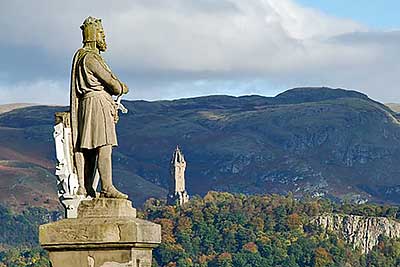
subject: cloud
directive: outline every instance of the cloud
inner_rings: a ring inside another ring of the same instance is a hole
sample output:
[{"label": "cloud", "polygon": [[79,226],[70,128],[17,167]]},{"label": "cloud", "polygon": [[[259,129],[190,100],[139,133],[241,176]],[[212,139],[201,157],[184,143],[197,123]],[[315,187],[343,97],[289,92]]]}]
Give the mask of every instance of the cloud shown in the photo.
[{"label": "cloud", "polygon": [[15,103],[32,103],[52,105],[57,104],[61,104],[68,105],[68,97],[65,96],[65,88],[63,84],[58,81],[50,80],[36,80],[38,81],[22,82],[11,85],[0,85],[0,104]]},{"label": "cloud", "polygon": [[350,20],[340,19],[328,16],[316,10],[309,8],[305,8],[298,5],[291,1],[264,0],[266,6],[271,8],[273,12],[267,15],[270,20],[274,20],[281,25],[288,35],[296,39],[306,39],[326,37],[365,29],[361,25]]},{"label": "cloud", "polygon": [[[56,81],[59,90],[68,98],[68,80],[72,55],[80,45],[81,35],[79,26],[87,15],[102,17],[110,49],[104,56],[117,74],[133,88],[132,98],[159,99],[185,97],[216,93],[237,94],[257,93],[267,95],[275,94],[279,90],[295,86],[320,85],[350,88],[362,91],[379,100],[393,102],[400,101],[397,91],[399,63],[399,45],[400,32],[374,32],[354,21],[336,18],[313,9],[303,7],[290,0],[179,0],[159,1],[155,0],[87,1],[57,1],[45,0],[29,1],[16,0],[0,3],[0,25],[3,31],[0,40],[0,46],[3,59],[0,68],[4,83],[14,88],[37,81]],[[58,98],[49,95],[47,102]],[[41,14],[32,17],[32,10]]]}]

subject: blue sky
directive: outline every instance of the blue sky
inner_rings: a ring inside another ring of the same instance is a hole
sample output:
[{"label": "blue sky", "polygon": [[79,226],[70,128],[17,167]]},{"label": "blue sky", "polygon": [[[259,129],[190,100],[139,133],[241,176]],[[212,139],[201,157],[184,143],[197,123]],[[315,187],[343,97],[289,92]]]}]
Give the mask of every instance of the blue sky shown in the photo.
[{"label": "blue sky", "polygon": [[306,6],[318,9],[328,14],[329,14],[344,18],[350,18],[374,28],[387,29],[392,29],[399,28],[400,20],[399,21],[400,4],[400,0],[300,0],[297,2]]},{"label": "blue sky", "polygon": [[68,104],[69,78],[72,56],[81,45],[81,33],[79,27],[88,15],[102,18],[109,48],[103,55],[118,77],[129,86],[130,92],[125,98],[152,100],[191,97],[214,94],[244,95],[253,94],[272,96],[293,87],[320,86],[358,90],[381,102],[400,102],[400,29],[399,20],[400,0],[250,0],[121,0],[117,1],[99,0],[73,0],[65,1],[43,0],[0,1],[0,59],[0,104],[20,102],[30,102],[48,104]]}]

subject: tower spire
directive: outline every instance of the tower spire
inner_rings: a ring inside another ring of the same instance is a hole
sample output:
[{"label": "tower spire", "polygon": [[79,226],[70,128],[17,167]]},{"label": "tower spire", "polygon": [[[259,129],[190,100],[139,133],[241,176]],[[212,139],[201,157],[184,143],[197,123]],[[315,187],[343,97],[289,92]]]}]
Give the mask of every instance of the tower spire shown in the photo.
[{"label": "tower spire", "polygon": [[176,204],[180,205],[180,206],[189,201],[189,197],[186,191],[185,186],[185,176],[186,162],[183,154],[180,149],[178,145],[177,145],[172,157],[170,165],[170,172],[171,176],[168,197],[168,203],[171,205]]}]

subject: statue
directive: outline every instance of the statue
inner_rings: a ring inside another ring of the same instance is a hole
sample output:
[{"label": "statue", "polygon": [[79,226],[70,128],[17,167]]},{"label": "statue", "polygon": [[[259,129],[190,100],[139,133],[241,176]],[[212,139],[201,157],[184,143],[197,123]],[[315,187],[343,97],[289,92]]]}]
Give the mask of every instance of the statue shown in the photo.
[{"label": "statue", "polygon": [[[75,217],[77,208],[81,200],[90,197],[114,198],[125,199],[129,197],[115,188],[112,181],[112,147],[117,145],[117,140],[115,126],[118,120],[118,108],[126,114],[127,111],[120,102],[122,95],[128,93],[128,87],[117,78],[106,64],[100,53],[106,51],[107,46],[101,20],[89,16],[83,23],[81,27],[83,38],[83,46],[74,55],[71,73],[70,112],[64,112],[56,113],[56,123],[54,135],[58,162],[56,173],[59,179],[58,188],[60,200],[66,208],[68,217]],[[100,193],[95,192],[99,179],[101,183],[101,189]],[[113,96],[118,97],[115,101]]]},{"label": "statue", "polygon": [[112,95],[119,96],[128,93],[128,87],[117,79],[105,62],[100,53],[107,49],[103,27],[100,19],[88,17],[81,27],[83,35],[83,47],[76,52],[73,61],[71,76],[71,122],[74,153],[74,160],[78,178],[79,186],[77,192],[78,195],[88,195],[96,198],[95,188],[93,188],[93,183],[97,169],[101,180],[101,190],[100,197],[113,198],[128,198],[128,196],[120,192],[113,186],[112,179],[112,162],[111,157],[112,151],[112,147],[117,145],[117,140],[115,126],[118,120],[118,111]]},{"label": "statue", "polygon": [[[71,76],[71,101],[70,112],[57,112],[54,133],[57,161],[56,174],[58,178],[58,196],[66,211],[66,218],[39,226],[39,241],[41,246],[49,252],[50,265],[59,267],[118,266],[128,266],[147,267],[152,266],[152,250],[161,243],[161,225],[137,218],[136,210],[127,195],[120,192],[113,186],[111,157],[112,147],[117,145],[115,126],[118,119],[118,108],[124,113],[128,112],[120,103],[122,95],[128,92],[127,86],[116,78],[99,54],[107,49],[104,34],[100,19],[88,17],[81,27],[83,34],[83,47],[76,52],[73,60]],[[101,180],[101,193],[96,192],[98,179]]]}]

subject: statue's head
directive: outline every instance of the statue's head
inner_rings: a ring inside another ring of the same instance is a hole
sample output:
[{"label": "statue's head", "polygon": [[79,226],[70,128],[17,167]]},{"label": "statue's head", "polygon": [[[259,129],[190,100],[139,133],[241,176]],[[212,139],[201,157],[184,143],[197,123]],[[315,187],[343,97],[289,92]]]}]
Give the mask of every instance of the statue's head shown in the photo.
[{"label": "statue's head", "polygon": [[83,23],[80,28],[82,29],[83,41],[84,44],[92,42],[93,43],[95,43],[97,48],[101,51],[105,51],[107,49],[107,45],[105,39],[105,35],[102,24],[101,19],[96,18],[89,16]]}]

